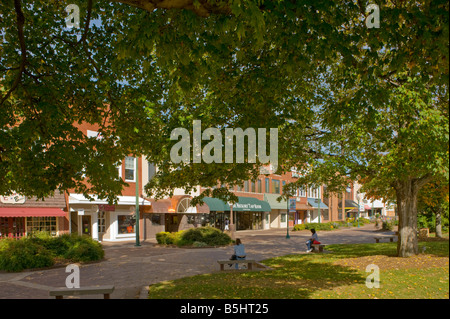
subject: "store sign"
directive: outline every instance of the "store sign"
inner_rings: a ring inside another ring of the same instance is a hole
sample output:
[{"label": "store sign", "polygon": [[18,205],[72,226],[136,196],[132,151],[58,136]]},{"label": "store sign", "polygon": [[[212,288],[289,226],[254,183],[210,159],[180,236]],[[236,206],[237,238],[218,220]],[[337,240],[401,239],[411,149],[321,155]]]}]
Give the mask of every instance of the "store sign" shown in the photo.
[{"label": "store sign", "polygon": [[15,193],[12,194],[7,196],[0,196],[0,202],[2,202],[4,204],[24,204],[26,200],[26,197],[22,195]]},{"label": "store sign", "polygon": [[98,207],[99,211],[115,211],[115,205],[99,204]]},{"label": "store sign", "polygon": [[236,204],[232,205],[233,207],[245,210],[255,210],[262,209],[262,205],[256,204],[248,204],[234,203]]}]

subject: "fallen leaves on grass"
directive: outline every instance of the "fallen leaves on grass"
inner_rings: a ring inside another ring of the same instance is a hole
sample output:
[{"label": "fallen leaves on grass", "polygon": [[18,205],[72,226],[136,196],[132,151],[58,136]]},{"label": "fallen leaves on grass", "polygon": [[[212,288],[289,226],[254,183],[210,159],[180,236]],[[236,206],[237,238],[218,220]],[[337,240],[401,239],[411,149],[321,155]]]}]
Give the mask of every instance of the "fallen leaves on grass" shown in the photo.
[{"label": "fallen leaves on grass", "polygon": [[403,257],[395,257],[383,255],[366,256],[354,258],[347,258],[335,261],[334,264],[337,265],[346,266],[360,270],[365,270],[368,264],[375,264],[381,269],[385,270],[390,269],[410,269],[412,268],[417,269],[445,267],[449,267],[449,257],[441,257],[425,254],[421,254],[405,258]]}]

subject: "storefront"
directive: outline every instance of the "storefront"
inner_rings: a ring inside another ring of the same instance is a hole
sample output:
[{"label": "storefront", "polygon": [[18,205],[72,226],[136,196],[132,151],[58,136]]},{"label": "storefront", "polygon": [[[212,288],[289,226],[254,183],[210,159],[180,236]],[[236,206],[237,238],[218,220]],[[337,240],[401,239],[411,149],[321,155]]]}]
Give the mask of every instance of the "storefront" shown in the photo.
[{"label": "storefront", "polygon": [[195,207],[191,206],[191,197],[188,195],[176,195],[171,198],[155,200],[156,199],[147,199],[151,204],[151,208],[145,211],[144,216],[144,238],[154,238],[158,232],[175,232],[191,228],[198,227],[210,226],[212,221],[209,215],[210,211],[207,205],[196,205]]},{"label": "storefront", "polygon": [[[358,210],[358,204],[352,200],[347,199],[346,198],[344,202],[345,206],[344,208],[345,212],[345,217],[348,218],[352,218],[357,216]],[[339,210],[342,210],[342,202],[343,201],[339,202],[338,207]]]},{"label": "storefront", "polygon": [[[253,230],[264,229],[265,214],[270,213],[271,209],[269,204],[267,202],[251,197],[238,196],[238,202],[232,205],[233,217],[233,222],[236,226],[236,230]],[[209,220],[213,222],[210,225],[223,230],[225,218],[231,219],[231,209],[229,204],[219,199],[215,198],[205,197],[203,200],[208,207],[210,212],[209,215]]]},{"label": "storefront", "polygon": [[[70,232],[87,235],[98,241],[124,241],[136,239],[136,225],[138,221],[136,219],[136,198],[133,196],[118,196],[118,200],[117,205],[110,205],[104,200],[98,199],[95,195],[93,202],[81,194],[70,194],[69,198],[70,212]],[[150,202],[144,199],[140,198],[139,203],[140,212],[151,206]],[[141,215],[140,226],[140,230],[143,225],[143,220]]]},{"label": "storefront", "polygon": [[[329,210],[327,205],[319,199],[315,198],[308,198],[308,204],[310,207],[307,214],[307,222],[310,223],[316,223],[320,222],[329,221]],[[320,211],[320,217],[319,214],[319,209]]]},{"label": "storefront", "polygon": [[[287,228],[287,214],[288,210],[287,206],[287,202],[284,198],[280,202],[276,199],[281,196],[278,194],[274,194],[264,193],[264,199],[270,206],[271,210],[269,214],[270,215],[269,220],[269,228]],[[295,214],[291,213],[293,219]]]},{"label": "storefront", "polygon": [[37,232],[47,232],[54,236],[59,235],[68,231],[68,224],[67,213],[65,212],[66,206],[65,196],[63,194],[57,195],[51,198],[47,198],[43,201],[39,201],[34,198],[27,198],[18,194],[13,194],[8,196],[0,196],[0,238],[19,238]]}]

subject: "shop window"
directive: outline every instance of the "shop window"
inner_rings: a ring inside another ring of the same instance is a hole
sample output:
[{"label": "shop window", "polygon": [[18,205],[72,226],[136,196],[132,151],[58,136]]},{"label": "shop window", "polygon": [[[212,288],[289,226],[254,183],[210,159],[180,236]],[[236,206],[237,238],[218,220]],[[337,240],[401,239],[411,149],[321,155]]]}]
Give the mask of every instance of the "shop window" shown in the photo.
[{"label": "shop window", "polygon": [[159,214],[151,214],[151,221],[153,226],[157,226],[161,225],[161,215]]},{"label": "shop window", "polygon": [[135,227],[136,219],[134,216],[128,215],[119,215],[118,218],[118,233],[121,234],[128,234],[135,233]]},{"label": "shop window", "polygon": [[53,236],[56,236],[57,226],[57,222],[56,217],[27,217],[26,228],[28,234],[35,232],[41,231],[48,232]]}]

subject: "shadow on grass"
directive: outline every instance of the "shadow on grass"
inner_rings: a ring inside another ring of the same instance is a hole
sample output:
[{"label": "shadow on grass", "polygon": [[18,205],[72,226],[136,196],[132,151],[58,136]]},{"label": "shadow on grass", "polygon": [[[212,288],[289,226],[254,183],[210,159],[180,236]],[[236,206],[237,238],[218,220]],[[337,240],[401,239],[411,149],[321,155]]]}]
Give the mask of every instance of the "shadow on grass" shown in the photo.
[{"label": "shadow on grass", "polygon": [[149,298],[174,298],[197,299],[201,298],[212,299],[233,299],[237,298],[250,299],[308,299],[318,290],[332,289],[336,287],[364,283],[366,278],[355,269],[338,265],[333,265],[329,258],[316,255],[291,255],[265,260],[264,264],[269,266],[274,270],[250,272],[232,272],[201,275],[156,284],[149,287]]}]

